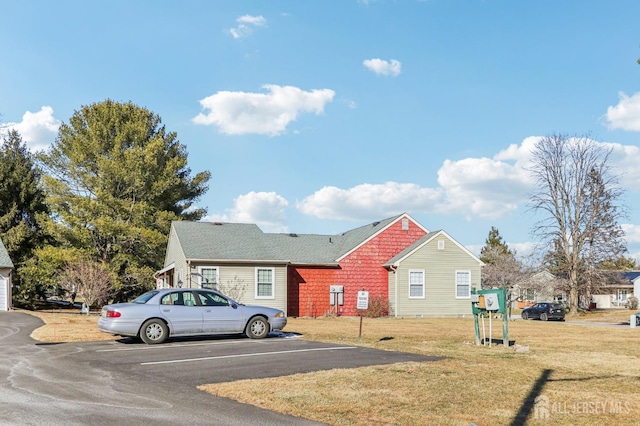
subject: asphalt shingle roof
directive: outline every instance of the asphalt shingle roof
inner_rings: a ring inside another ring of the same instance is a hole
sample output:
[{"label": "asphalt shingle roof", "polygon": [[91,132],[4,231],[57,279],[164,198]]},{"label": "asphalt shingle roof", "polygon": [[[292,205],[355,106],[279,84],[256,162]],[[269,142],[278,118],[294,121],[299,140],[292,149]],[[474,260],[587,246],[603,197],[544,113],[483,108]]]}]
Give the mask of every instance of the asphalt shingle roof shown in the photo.
[{"label": "asphalt shingle roof", "polygon": [[5,268],[9,268],[13,269],[15,267],[14,266],[8,254],[4,245],[3,244],[1,238],[0,241],[0,267]]},{"label": "asphalt shingle roof", "polygon": [[331,265],[337,264],[337,260],[395,221],[402,215],[398,215],[344,232],[340,234],[330,235],[306,234],[264,233],[256,224],[246,224],[214,222],[189,222],[181,221],[173,222],[173,227],[177,235],[185,255],[189,259],[203,259],[253,261],[279,261],[296,264]]},{"label": "asphalt shingle roof", "polygon": [[625,272],[622,274],[622,278],[631,282],[632,282],[640,276],[640,271],[627,271],[629,272]]}]

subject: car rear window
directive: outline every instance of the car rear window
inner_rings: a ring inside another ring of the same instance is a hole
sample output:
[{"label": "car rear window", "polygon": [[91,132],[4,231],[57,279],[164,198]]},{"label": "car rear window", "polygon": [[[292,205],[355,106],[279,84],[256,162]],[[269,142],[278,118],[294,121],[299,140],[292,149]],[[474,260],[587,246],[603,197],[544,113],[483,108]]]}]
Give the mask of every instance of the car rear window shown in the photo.
[{"label": "car rear window", "polygon": [[563,307],[563,305],[561,304],[556,304],[558,303],[554,304],[551,306],[555,309],[562,309]]},{"label": "car rear window", "polygon": [[158,291],[151,291],[146,293],[145,293],[133,300],[132,303],[144,304],[148,302],[151,298],[158,294]]}]

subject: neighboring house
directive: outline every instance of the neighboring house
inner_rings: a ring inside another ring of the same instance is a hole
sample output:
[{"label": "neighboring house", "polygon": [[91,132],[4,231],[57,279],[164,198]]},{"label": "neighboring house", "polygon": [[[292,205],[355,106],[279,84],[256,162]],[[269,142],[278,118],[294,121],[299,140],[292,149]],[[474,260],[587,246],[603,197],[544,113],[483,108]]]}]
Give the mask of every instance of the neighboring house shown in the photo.
[{"label": "neighboring house", "polygon": [[[631,296],[640,294],[640,271],[618,272],[612,271],[608,273],[607,284],[601,286],[591,294],[591,300],[587,301],[582,295],[579,302],[581,307],[588,308],[608,309],[626,306],[627,300]],[[535,274],[513,286],[512,291],[512,298],[517,298],[519,307],[537,302],[550,301],[566,302],[568,298],[566,292],[557,288],[556,279],[553,274],[545,270]]]},{"label": "neighboring house", "polygon": [[632,284],[633,288],[633,291],[632,296],[634,296],[639,299],[640,299],[640,271],[630,271],[623,273],[623,274],[622,278],[628,281]]},{"label": "neighboring house", "polygon": [[[263,233],[257,225],[214,222],[172,222],[164,268],[156,273],[158,286],[205,287],[217,288],[243,303],[257,303],[282,309],[290,316],[319,316],[327,314],[356,315],[357,291],[367,290],[371,299],[376,297],[388,300],[391,268],[384,266],[398,254],[427,235],[427,230],[405,213],[334,235]],[[450,314],[459,314],[459,307],[455,304]],[[438,268],[438,264],[429,264],[422,268]],[[457,269],[470,270],[465,262]],[[463,248],[446,236],[459,250]],[[425,304],[422,314],[430,314]],[[479,281],[479,274],[470,278]],[[453,289],[450,296],[456,301]],[[467,298],[468,312],[471,304]]]},{"label": "neighboring house", "polygon": [[511,295],[512,301],[517,300],[519,308],[539,302],[562,302],[567,300],[567,294],[558,288],[558,282],[556,277],[546,269],[535,273],[523,280],[513,285],[511,289]]},{"label": "neighboring house", "polygon": [[7,311],[11,309],[12,305],[11,301],[12,299],[12,271],[14,266],[0,238],[0,311]]},{"label": "neighboring house", "polygon": [[596,304],[596,307],[605,309],[612,308],[626,307],[627,299],[632,296],[640,297],[640,271],[628,271],[626,272],[612,272],[612,276],[609,283],[598,289],[597,293],[591,296],[592,302]]}]

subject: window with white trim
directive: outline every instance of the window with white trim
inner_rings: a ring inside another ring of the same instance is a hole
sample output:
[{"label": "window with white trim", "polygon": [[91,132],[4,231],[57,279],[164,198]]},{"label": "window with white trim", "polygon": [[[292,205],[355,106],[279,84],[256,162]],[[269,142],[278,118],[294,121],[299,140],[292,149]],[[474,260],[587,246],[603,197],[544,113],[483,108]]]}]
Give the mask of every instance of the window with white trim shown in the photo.
[{"label": "window with white trim", "polygon": [[425,283],[424,278],[425,274],[424,270],[409,270],[409,299],[425,299]]},{"label": "window with white trim", "polygon": [[455,274],[456,274],[455,278],[456,282],[456,298],[460,299],[463,298],[470,298],[471,292],[471,271],[456,271]]},{"label": "window with white trim", "polygon": [[218,274],[219,272],[217,267],[199,267],[199,274],[198,279],[200,288],[211,289],[218,289]]},{"label": "window with white trim", "polygon": [[256,293],[255,295],[256,299],[275,299],[275,268],[256,268],[255,271]]}]

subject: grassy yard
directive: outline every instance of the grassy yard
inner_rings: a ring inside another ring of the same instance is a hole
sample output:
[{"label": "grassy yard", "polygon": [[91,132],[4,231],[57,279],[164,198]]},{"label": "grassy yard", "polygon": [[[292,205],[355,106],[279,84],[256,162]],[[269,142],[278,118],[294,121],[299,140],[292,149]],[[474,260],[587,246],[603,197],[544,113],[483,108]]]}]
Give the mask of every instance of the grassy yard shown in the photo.
[{"label": "grassy yard", "polygon": [[[272,410],[336,425],[520,425],[640,425],[640,329],[579,325],[576,321],[628,323],[630,311],[595,312],[572,318],[564,323],[514,320],[509,323],[509,338],[516,341],[516,346],[507,348],[501,345],[475,346],[472,318],[394,319],[364,319],[362,337],[358,343],[359,318],[290,318],[285,331],[300,333],[302,338],[446,357],[443,361],[399,364],[301,374],[271,379],[250,380],[210,385],[204,384],[199,388],[220,397],[226,397]],[[40,313],[47,325],[35,331],[32,337],[46,341],[101,340],[113,338],[96,330],[97,317],[61,312]],[[501,320],[493,320],[493,338],[501,338]]]}]

